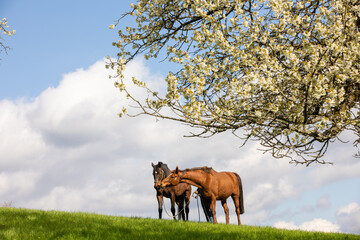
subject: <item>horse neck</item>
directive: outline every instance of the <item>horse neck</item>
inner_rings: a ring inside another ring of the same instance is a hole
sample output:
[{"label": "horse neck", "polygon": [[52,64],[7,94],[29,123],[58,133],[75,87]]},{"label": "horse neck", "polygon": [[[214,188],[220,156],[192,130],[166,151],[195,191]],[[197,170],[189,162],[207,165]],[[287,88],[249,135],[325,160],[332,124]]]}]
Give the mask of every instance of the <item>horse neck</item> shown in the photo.
[{"label": "horse neck", "polygon": [[201,170],[189,170],[185,172],[181,178],[181,182],[189,183],[190,184],[200,188],[204,188],[207,173]]},{"label": "horse neck", "polygon": [[168,169],[164,169],[163,168],[164,174],[163,180],[164,179],[171,174],[171,171]]},{"label": "horse neck", "polygon": [[167,176],[171,174],[171,170],[165,165],[162,165],[161,167],[164,173],[164,177],[163,175],[162,180],[166,178]]}]

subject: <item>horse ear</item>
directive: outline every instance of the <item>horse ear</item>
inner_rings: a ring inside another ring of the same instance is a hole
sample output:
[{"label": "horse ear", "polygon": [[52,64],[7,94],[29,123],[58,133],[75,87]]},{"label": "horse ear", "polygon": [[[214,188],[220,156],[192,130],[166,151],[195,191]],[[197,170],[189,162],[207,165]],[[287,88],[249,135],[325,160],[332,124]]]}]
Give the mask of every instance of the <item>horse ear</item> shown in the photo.
[{"label": "horse ear", "polygon": [[152,163],[151,164],[152,164],[152,167],[156,166]]},{"label": "horse ear", "polygon": [[179,172],[179,170],[178,166],[176,166],[175,173],[178,174]]}]

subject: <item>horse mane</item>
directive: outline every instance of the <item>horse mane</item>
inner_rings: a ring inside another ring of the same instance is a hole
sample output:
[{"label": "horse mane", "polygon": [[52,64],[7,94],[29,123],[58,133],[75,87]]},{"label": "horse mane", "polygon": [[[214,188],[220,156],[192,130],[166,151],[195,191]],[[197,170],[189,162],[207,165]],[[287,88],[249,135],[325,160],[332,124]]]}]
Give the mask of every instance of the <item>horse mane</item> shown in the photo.
[{"label": "horse mane", "polygon": [[206,173],[212,174],[214,170],[213,169],[212,167],[202,166],[204,167],[197,167],[188,169],[190,168],[188,168],[182,171],[184,172],[184,173],[188,171],[202,170],[203,171]]}]

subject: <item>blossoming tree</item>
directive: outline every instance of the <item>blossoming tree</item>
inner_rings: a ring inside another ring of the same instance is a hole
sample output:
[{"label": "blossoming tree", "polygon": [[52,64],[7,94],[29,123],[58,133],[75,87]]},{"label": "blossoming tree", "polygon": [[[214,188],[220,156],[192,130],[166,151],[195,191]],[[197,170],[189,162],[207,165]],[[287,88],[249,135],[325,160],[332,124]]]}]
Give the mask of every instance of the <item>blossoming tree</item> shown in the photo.
[{"label": "blossoming tree", "polygon": [[[323,157],[330,143],[338,139],[339,134],[349,129],[357,136],[355,147],[360,141],[359,101],[360,97],[360,2],[356,0],[140,0],[135,4],[131,4],[131,11],[125,13],[110,29],[119,28],[124,17],[134,17],[138,26],[128,26],[125,31],[119,31],[119,40],[112,44],[118,48],[118,60],[110,62],[107,67],[116,69],[118,74],[115,84],[121,91],[137,105],[135,116],[146,114],[157,118],[172,119],[200,129],[194,136],[208,137],[221,132],[230,131],[242,139],[244,144],[250,139],[258,140],[266,152],[270,152],[276,158],[288,157],[293,162],[308,165],[313,162],[326,163]],[[180,67],[177,72],[168,72],[166,79],[167,91],[163,95],[149,88],[146,83],[133,78],[133,83],[147,91],[149,95],[143,100],[136,99],[123,80],[123,72],[127,63],[140,54],[148,59],[160,56]],[[126,107],[121,114],[127,114]]]},{"label": "blossoming tree", "polygon": [[[14,34],[15,34],[15,30],[8,30],[9,26],[7,24],[7,20],[6,18],[2,18],[4,19],[0,20],[0,54],[2,51],[6,51],[4,52],[7,53],[7,51],[9,48],[9,47],[5,45],[4,40],[5,39],[1,36],[4,35],[10,36]],[[2,35],[1,33],[2,31]]]}]

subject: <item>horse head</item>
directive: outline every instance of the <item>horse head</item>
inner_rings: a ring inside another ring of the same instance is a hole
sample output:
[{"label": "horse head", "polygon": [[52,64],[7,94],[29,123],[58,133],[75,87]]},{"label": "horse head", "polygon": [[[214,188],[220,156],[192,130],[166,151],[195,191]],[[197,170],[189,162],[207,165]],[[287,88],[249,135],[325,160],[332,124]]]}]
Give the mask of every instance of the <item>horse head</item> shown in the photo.
[{"label": "horse head", "polygon": [[164,165],[166,165],[161,162],[157,162],[159,163],[156,165],[152,163],[153,171],[154,183],[154,187],[156,190],[160,190],[161,186],[161,182],[166,176],[166,169],[164,169]]},{"label": "horse head", "polygon": [[175,170],[171,172],[171,174],[167,176],[164,180],[161,181],[161,187],[171,186],[175,186],[179,184],[181,180],[182,172],[183,171],[179,170],[178,165]]}]

